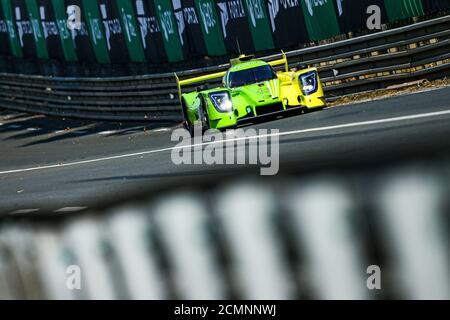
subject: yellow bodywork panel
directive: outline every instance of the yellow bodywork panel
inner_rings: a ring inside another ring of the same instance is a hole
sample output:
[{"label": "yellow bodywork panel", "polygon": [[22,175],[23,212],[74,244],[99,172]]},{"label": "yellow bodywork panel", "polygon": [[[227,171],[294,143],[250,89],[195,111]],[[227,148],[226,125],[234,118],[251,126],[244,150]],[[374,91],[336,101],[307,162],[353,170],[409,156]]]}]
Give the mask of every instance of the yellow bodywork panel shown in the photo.
[{"label": "yellow bodywork panel", "polygon": [[306,74],[312,72],[317,72],[317,68],[309,68],[296,71],[280,72],[276,74],[280,80],[280,84],[281,88],[280,90],[283,103],[287,106],[296,106],[301,105],[310,108],[323,107],[325,103],[323,88],[319,78],[317,78],[317,91],[307,96],[304,95],[302,91],[301,85],[299,82],[299,78],[302,74]]}]

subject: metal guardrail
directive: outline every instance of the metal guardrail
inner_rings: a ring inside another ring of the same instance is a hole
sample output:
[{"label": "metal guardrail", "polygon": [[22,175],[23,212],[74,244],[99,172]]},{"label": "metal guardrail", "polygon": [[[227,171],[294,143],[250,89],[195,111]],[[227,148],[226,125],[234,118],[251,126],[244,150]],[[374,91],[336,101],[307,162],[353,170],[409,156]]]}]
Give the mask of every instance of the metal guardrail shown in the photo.
[{"label": "metal guardrail", "polygon": [[[343,95],[383,88],[400,82],[426,78],[431,79],[442,78],[450,73],[450,15],[402,27],[324,45],[287,52],[291,66],[298,63],[318,66],[328,96],[331,100]],[[177,92],[173,73],[128,77],[104,78],[67,78],[9,74],[1,73],[0,78],[0,107],[29,112],[60,116],[104,120],[137,121],[181,121],[181,110],[178,104]],[[180,77],[184,77],[225,70],[229,65],[211,67],[178,72]],[[270,61],[279,58],[279,54],[262,58]]]},{"label": "metal guardrail", "polygon": [[[169,187],[109,208],[71,215],[25,215],[0,219],[0,299],[167,299],[219,299],[232,298],[255,299],[294,299],[301,298],[340,299],[450,299],[450,217],[449,204],[450,180],[448,160],[421,162],[377,170],[354,172],[350,174],[331,172],[318,175],[280,177],[262,181],[254,178],[240,178],[233,180],[204,180],[191,182],[188,192],[178,182],[176,188]],[[78,268],[81,287],[70,287],[70,280]],[[370,277],[379,267],[379,282]]]}]

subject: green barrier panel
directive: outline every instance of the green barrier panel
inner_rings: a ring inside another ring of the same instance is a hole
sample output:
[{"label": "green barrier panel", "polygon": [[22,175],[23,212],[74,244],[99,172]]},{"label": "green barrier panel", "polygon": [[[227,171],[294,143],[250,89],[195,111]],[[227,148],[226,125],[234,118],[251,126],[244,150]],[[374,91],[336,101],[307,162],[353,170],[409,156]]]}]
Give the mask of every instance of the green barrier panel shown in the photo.
[{"label": "green barrier panel", "polygon": [[142,0],[133,0],[136,18],[139,23],[139,27],[144,51],[146,56],[146,60],[155,63],[167,62],[167,58],[164,46],[163,38],[156,15],[155,10],[152,3]]},{"label": "green barrier panel", "polygon": [[172,0],[174,10],[174,14],[178,27],[178,33],[179,33],[185,59],[191,59],[208,55],[208,51],[206,46],[200,19],[195,4],[195,0]]},{"label": "green barrier panel", "polygon": [[175,21],[172,7],[170,2],[166,0],[154,0],[155,7],[159,23],[163,37],[164,44],[165,48],[168,58],[169,62],[181,61],[185,59],[184,58],[180,41],[178,33],[178,29]]},{"label": "green barrier panel", "polygon": [[131,61],[136,62],[145,62],[145,56],[140,36],[136,18],[134,12],[133,6],[129,0],[117,0],[117,6],[120,12],[120,16],[124,32],[125,41],[126,43]]},{"label": "green barrier panel", "polygon": [[305,20],[309,36],[311,40],[320,40],[330,38],[341,33],[340,31],[338,22],[336,16],[334,5],[332,0],[305,0],[301,1],[303,13]]},{"label": "green barrier panel", "polygon": [[22,51],[25,58],[35,59],[37,57],[35,36],[33,30],[32,24],[30,20],[25,0],[11,0],[11,4],[13,15],[13,20],[14,24]]},{"label": "green barrier panel", "polygon": [[[70,29],[67,25],[67,20],[65,24],[67,28],[68,28],[75,52],[79,62],[91,64],[97,64],[97,58],[93,48],[88,25],[86,19],[86,15],[83,11],[83,0],[64,0],[64,6],[65,4],[64,12],[61,11],[61,15],[65,14],[66,15],[64,19],[68,19],[69,11],[76,16],[71,17],[76,19],[77,11],[73,6],[78,7],[80,11],[79,13],[80,15],[80,22],[78,26],[75,23],[74,28]],[[61,1],[63,0],[56,0]]]},{"label": "green barrier panel", "polygon": [[125,64],[130,62],[130,59],[127,46],[121,21],[120,13],[115,0],[97,0],[101,16],[101,20],[106,40],[108,52],[111,63],[118,64]]},{"label": "green barrier panel", "polygon": [[265,50],[269,49],[273,49],[274,47],[268,14],[266,10],[265,1],[261,0],[246,0],[244,1],[247,14],[250,28],[256,52],[257,51]]},{"label": "green barrier panel", "polygon": [[34,38],[36,45],[36,49],[37,57],[41,59],[49,59],[49,57],[45,39],[42,27],[36,0],[26,0],[26,5],[28,13],[33,30]]},{"label": "green barrier panel", "polygon": [[9,43],[9,35],[8,28],[3,12],[2,6],[0,3],[0,55],[5,56],[9,56],[11,55]]},{"label": "green barrier panel", "polygon": [[224,38],[225,45],[229,54],[235,55],[243,53],[247,54],[255,52],[255,49],[247,15],[244,3],[244,0],[217,0],[216,3],[217,4],[216,9],[218,16],[220,16],[220,20]]},{"label": "green barrier panel", "polygon": [[39,11],[39,16],[48,53],[49,59],[55,59],[59,61],[65,61],[65,57],[63,51],[60,38],[61,39],[59,30],[51,0],[36,0]]},{"label": "green barrier panel", "polygon": [[1,3],[3,11],[5,22],[7,24],[9,40],[10,44],[11,51],[14,57],[23,58],[23,53],[15,27],[12,8],[11,3],[9,0],[1,0]]},{"label": "green barrier panel", "polygon": [[216,56],[225,55],[227,51],[224,43],[223,34],[220,27],[220,22],[215,9],[215,4],[213,0],[195,0],[195,5],[201,22],[201,26],[203,35],[208,53],[208,55],[212,56]]},{"label": "green barrier panel", "polygon": [[424,12],[421,0],[385,0],[385,4],[388,16],[390,21],[394,21],[416,16],[420,16],[424,15]]},{"label": "green barrier panel", "polygon": [[71,62],[79,61],[78,59],[70,31],[67,27],[67,19],[68,17],[66,12],[66,8],[64,0],[52,0],[52,4],[58,28],[60,35],[61,44],[64,56],[66,61]]},{"label": "green barrier panel", "polygon": [[304,17],[301,7],[301,3],[298,1],[288,1],[281,5],[279,1],[267,1],[267,10],[269,14],[269,18],[271,23],[271,31],[274,44],[276,48],[284,48],[292,46],[298,47],[299,44],[308,42],[309,38]]},{"label": "green barrier panel", "polygon": [[86,23],[87,23],[92,46],[95,55],[98,63],[110,63],[110,59],[109,55],[105,36],[103,28],[98,5],[97,1],[89,0],[83,0],[83,9],[86,16]]},{"label": "green barrier panel", "polygon": [[[172,5],[173,15],[178,35],[178,38],[180,41],[182,52],[184,59],[190,59],[199,56],[198,52],[202,52],[201,48],[200,49],[196,46],[203,43],[198,42],[198,36],[191,37],[187,35],[190,30],[191,29],[185,17],[186,11],[185,13],[182,5],[181,0],[168,0]],[[206,54],[206,47],[204,47],[204,52],[202,53]]]}]

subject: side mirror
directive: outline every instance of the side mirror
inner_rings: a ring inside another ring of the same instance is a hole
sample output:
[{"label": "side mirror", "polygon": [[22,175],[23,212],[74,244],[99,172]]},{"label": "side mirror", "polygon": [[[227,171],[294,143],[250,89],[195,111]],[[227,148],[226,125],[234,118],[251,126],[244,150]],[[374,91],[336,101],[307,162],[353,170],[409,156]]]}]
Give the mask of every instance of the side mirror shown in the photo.
[{"label": "side mirror", "polygon": [[201,85],[197,87],[196,88],[196,92],[205,91],[203,90],[208,90],[209,88],[207,84],[202,84],[204,85]]},{"label": "side mirror", "polygon": [[294,69],[299,70],[307,69],[308,67],[308,65],[303,63],[304,62],[299,62],[294,64],[293,63],[292,68],[296,68]]}]

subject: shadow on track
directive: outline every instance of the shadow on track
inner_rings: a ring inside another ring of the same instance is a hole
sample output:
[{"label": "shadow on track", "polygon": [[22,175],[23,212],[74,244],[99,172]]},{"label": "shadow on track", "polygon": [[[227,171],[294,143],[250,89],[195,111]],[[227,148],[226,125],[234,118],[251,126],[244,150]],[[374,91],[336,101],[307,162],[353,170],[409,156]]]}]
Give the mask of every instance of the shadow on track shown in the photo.
[{"label": "shadow on track", "polygon": [[41,139],[28,142],[18,147],[23,148],[67,139],[76,138],[97,134],[104,132],[110,132],[104,136],[121,136],[175,125],[172,123],[122,122],[107,122],[103,121],[99,122],[74,119],[49,117],[49,116],[18,113],[0,110],[0,133],[9,134],[2,141],[14,140]]}]

